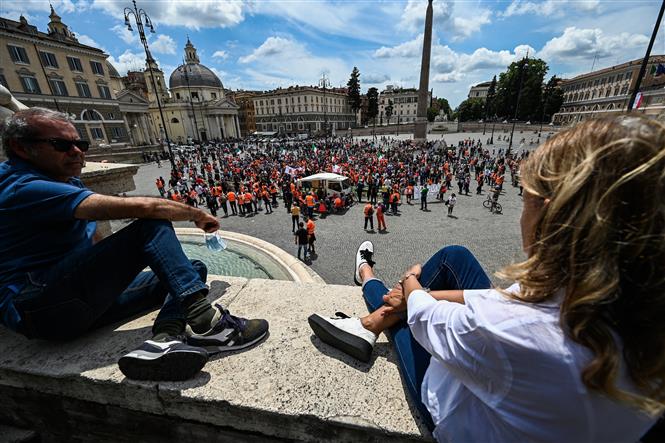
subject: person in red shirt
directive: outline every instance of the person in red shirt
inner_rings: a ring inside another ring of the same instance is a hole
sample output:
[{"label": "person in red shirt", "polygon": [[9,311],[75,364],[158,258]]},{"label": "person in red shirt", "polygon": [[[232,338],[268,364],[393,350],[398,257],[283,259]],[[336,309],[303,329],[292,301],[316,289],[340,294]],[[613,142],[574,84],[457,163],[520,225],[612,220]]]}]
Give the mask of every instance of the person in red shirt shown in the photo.
[{"label": "person in red shirt", "polygon": [[376,213],[378,226],[378,230],[379,232],[388,230],[387,229],[384,214],[386,209],[382,202],[376,206]]},{"label": "person in red shirt", "polygon": [[372,205],[369,201],[363,209],[365,221],[364,222],[364,229],[367,230],[368,221],[370,226],[371,231],[374,231],[373,222],[373,218],[374,210]]}]

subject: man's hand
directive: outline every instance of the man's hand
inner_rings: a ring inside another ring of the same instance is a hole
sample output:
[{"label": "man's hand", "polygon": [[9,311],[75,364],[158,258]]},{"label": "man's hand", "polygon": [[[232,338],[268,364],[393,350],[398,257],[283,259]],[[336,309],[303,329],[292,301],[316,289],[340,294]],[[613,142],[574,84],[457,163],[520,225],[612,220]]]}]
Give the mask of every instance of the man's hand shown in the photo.
[{"label": "man's hand", "polygon": [[199,211],[201,212],[201,216],[194,220],[195,225],[199,228],[203,230],[208,233],[216,232],[220,227],[219,221],[213,216],[203,211]]},{"label": "man's hand", "polygon": [[397,283],[388,293],[383,296],[383,301],[388,305],[383,312],[386,315],[394,314],[406,311],[407,307],[402,286],[400,283]]}]

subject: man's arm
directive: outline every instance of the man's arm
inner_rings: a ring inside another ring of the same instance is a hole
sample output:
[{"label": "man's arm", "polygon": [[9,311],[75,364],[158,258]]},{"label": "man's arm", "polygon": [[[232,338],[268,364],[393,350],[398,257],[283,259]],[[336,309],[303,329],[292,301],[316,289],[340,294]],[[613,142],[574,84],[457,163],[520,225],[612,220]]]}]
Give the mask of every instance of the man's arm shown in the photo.
[{"label": "man's arm", "polygon": [[204,211],[178,202],[159,198],[145,197],[129,197],[123,198],[98,194],[92,194],[81,202],[77,207],[74,213],[75,218],[87,220],[111,220],[131,218],[152,219],[162,219],[172,221],[192,221],[198,227],[207,232],[213,232],[219,229],[219,223],[216,218]]}]

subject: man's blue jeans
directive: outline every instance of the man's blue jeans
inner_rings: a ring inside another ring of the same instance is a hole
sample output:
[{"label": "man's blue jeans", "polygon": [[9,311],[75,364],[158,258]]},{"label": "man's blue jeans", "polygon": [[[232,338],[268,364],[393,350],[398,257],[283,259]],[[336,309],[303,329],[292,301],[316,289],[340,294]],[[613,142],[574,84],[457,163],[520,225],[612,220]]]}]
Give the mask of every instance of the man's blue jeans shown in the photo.
[{"label": "man's blue jeans", "polygon": [[[89,248],[74,251],[67,258],[48,268],[29,273],[26,278],[26,285],[13,301],[22,320],[18,331],[30,338],[63,340],[77,337],[87,330],[128,318],[152,308],[163,305],[154,323],[177,320],[185,324],[185,314],[181,305],[189,295],[202,291],[207,294],[206,284],[207,268],[202,262],[187,259],[169,221],[142,219],[134,222]],[[153,272],[140,272],[149,266]]]},{"label": "man's blue jeans", "polygon": [[[427,261],[423,267],[419,281],[422,286],[435,290],[487,289],[491,287],[491,282],[478,261],[469,250],[461,246],[448,246],[441,249]],[[430,429],[434,428],[430,415],[422,402],[421,387],[431,356],[414,338],[406,322],[402,321],[390,329],[390,334],[398,359],[398,363],[405,383],[410,394],[414,400],[421,415]],[[384,305],[383,296],[390,291],[379,279],[373,279],[365,282],[363,286],[363,296],[370,312],[377,310]]]}]

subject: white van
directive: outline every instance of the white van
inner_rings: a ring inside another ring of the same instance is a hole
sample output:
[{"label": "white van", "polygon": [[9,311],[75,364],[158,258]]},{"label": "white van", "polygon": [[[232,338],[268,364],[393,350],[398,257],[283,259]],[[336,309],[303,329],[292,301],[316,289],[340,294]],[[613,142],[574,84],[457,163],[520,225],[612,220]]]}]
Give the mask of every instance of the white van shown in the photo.
[{"label": "white van", "polygon": [[299,187],[300,187],[306,192],[314,191],[316,193],[319,189],[323,189],[327,196],[332,196],[334,193],[340,196],[344,196],[351,193],[351,182],[349,178],[335,173],[319,173],[300,179],[297,182]]}]

